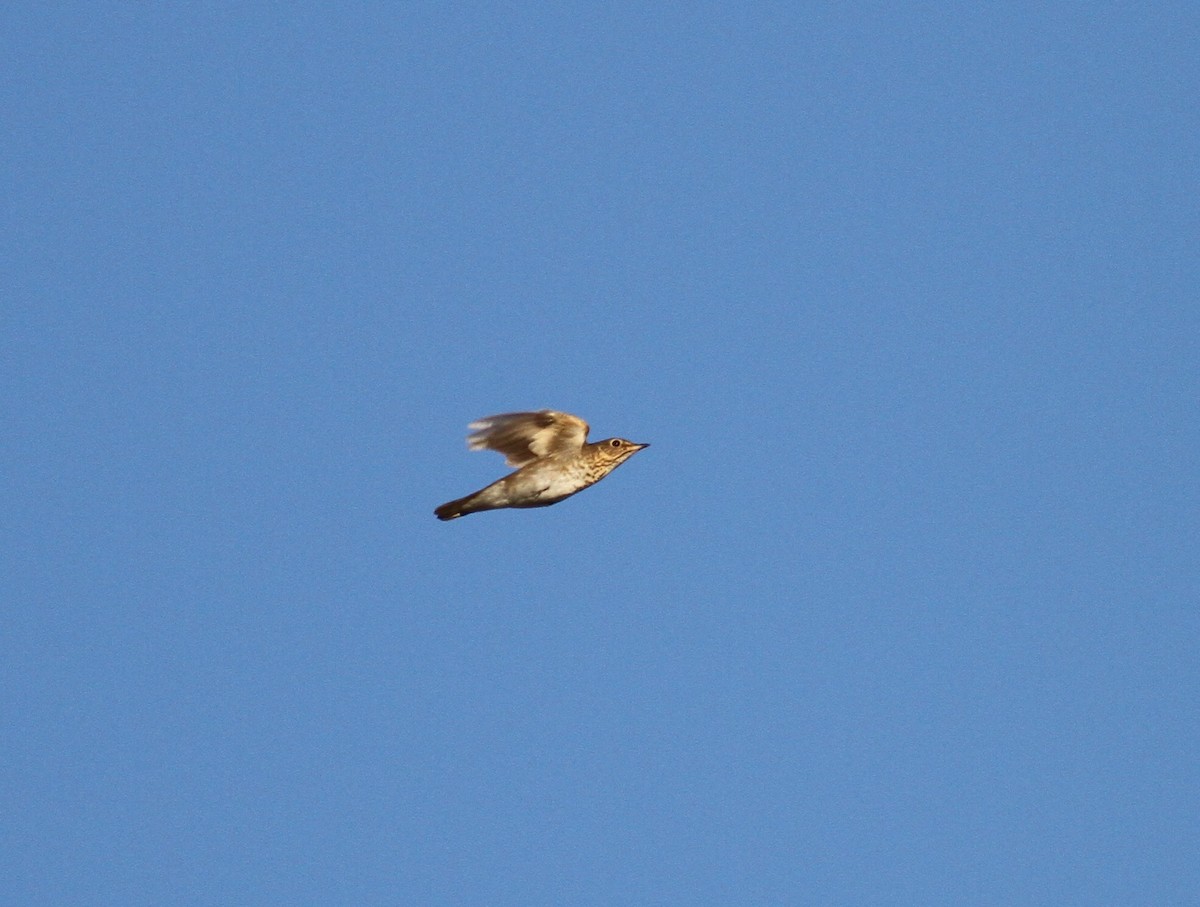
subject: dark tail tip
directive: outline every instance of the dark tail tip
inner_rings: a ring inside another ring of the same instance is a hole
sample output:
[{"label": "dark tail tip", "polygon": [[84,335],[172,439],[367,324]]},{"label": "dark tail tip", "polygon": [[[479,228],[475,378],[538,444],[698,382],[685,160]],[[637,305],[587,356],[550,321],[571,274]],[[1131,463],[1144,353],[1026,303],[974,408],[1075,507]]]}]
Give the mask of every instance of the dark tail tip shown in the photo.
[{"label": "dark tail tip", "polygon": [[464,515],[461,507],[463,500],[456,500],[444,504],[436,508],[434,512],[439,520],[446,521],[454,519]]}]

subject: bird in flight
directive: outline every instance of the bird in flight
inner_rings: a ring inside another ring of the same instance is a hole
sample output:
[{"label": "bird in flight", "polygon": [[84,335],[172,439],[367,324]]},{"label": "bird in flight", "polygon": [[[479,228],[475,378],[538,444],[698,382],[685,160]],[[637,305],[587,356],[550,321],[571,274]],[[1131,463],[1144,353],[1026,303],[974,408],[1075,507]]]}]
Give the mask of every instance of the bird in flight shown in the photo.
[{"label": "bird in flight", "polygon": [[616,438],[586,444],[589,427],[581,418],[562,412],[543,410],[490,416],[471,423],[467,443],[470,450],[489,449],[505,454],[507,464],[517,470],[476,492],[437,507],[434,514],[441,520],[450,520],[475,512],[505,508],[533,508],[554,504],[598,482],[637,452],[649,446]]}]

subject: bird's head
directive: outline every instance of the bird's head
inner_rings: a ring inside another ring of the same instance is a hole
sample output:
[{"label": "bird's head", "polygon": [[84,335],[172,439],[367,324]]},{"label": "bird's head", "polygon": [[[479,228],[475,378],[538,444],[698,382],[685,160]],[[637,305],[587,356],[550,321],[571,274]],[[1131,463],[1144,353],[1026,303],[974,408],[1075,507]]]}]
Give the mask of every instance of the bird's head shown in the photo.
[{"label": "bird's head", "polygon": [[615,467],[639,451],[651,445],[648,444],[640,444],[621,438],[611,438],[596,442],[592,446],[596,458]]}]

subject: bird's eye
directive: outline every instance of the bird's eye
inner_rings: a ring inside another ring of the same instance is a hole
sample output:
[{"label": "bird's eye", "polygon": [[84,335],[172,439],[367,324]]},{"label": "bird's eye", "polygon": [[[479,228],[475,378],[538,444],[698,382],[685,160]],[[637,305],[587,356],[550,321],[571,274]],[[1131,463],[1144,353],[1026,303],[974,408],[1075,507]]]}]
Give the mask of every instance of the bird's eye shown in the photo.
[{"label": "bird's eye", "polygon": [[618,448],[622,445],[622,441],[619,439],[612,439],[610,442],[610,446],[614,448]]}]

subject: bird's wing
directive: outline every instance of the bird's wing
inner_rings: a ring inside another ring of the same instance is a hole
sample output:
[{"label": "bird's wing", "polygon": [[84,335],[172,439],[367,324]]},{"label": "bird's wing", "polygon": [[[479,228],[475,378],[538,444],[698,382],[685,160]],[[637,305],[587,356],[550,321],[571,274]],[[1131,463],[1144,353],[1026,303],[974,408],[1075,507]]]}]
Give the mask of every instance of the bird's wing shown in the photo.
[{"label": "bird's wing", "polygon": [[469,427],[472,431],[467,440],[470,450],[489,449],[505,454],[508,465],[518,467],[548,456],[579,451],[582,447],[589,431],[588,424],[577,417],[563,412],[545,411],[502,414],[484,418],[471,423]]}]

